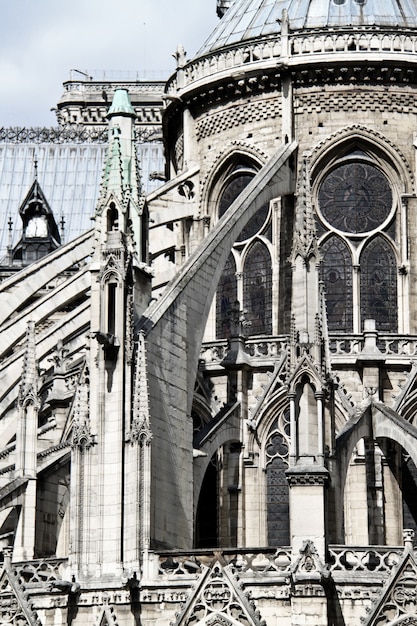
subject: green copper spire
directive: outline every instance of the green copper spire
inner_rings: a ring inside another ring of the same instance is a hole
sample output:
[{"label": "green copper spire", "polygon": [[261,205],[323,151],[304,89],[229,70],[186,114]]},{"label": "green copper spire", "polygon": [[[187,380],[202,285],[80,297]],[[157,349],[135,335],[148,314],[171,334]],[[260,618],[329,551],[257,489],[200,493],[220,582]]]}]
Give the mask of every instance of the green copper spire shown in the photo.
[{"label": "green copper spire", "polygon": [[113,99],[112,104],[107,114],[108,118],[114,115],[130,115],[136,117],[135,112],[130,101],[129,95],[127,89],[115,89],[115,91]]}]

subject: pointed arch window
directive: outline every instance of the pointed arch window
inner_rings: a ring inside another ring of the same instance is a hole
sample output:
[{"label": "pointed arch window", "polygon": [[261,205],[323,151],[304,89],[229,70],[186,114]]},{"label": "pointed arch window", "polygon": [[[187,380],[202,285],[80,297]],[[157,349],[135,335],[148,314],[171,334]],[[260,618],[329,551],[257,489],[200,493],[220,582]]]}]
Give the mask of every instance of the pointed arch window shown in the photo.
[{"label": "pointed arch window", "polygon": [[251,335],[268,334],[272,334],[272,274],[270,253],[265,245],[256,240],[249,250],[244,264],[243,285],[243,307],[246,312],[246,320],[251,323],[249,331]]},{"label": "pointed arch window", "polygon": [[[271,217],[269,203],[258,209],[239,234],[225,267],[218,286],[216,300],[216,338],[226,338],[230,336],[230,324],[228,320],[231,309],[244,309],[245,319],[251,323],[246,327],[249,335],[272,333],[272,269],[271,256],[268,249],[271,239]],[[219,220],[256,175],[257,167],[245,157],[234,157],[226,166],[216,185],[217,189],[216,196],[217,217]]]},{"label": "pointed arch window", "polygon": [[398,321],[397,306],[397,266],[395,256],[391,245],[381,236],[377,236],[366,245],[361,256],[360,266],[361,270],[361,319],[376,319],[376,329],[387,332],[397,328]]},{"label": "pointed arch window", "polygon": [[230,335],[230,314],[238,298],[237,291],[236,265],[232,252],[228,258],[220,279],[217,291],[216,302],[216,333],[218,338],[228,338]]},{"label": "pointed arch window", "polygon": [[288,461],[289,449],[288,445],[289,413],[285,411],[279,418],[274,420],[269,431],[265,448],[266,466],[267,499],[266,503],[267,515],[267,526],[268,546],[284,546],[290,544],[289,514],[289,487],[285,472],[288,468]]},{"label": "pointed arch window", "polygon": [[352,285],[352,261],[350,252],[346,243],[338,236],[332,234],[323,244],[321,248],[322,258],[322,266],[321,270],[322,278],[325,287],[328,325],[329,330],[337,330],[343,332],[352,332],[353,326]]},{"label": "pointed arch window", "polygon": [[367,149],[357,146],[350,151],[339,154],[319,176],[317,183],[318,221],[322,242],[320,246],[322,260],[321,275],[325,290],[328,327],[330,331],[360,333],[365,319],[375,319],[378,331],[398,332],[398,276],[396,259],[400,240],[397,236],[401,222],[398,218],[400,207],[393,182],[395,173],[387,161],[384,165],[381,155],[377,158]]}]

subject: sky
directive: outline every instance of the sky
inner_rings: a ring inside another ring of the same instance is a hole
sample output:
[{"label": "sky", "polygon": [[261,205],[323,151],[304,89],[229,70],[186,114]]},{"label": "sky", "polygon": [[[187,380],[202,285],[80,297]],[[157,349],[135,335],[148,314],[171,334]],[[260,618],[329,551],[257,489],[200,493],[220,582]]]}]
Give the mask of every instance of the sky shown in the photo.
[{"label": "sky", "polygon": [[[71,69],[86,72],[90,75],[106,70],[110,79],[117,72],[132,72],[140,78],[159,79],[166,77],[175,70],[175,62],[172,56],[180,42],[184,45],[188,58],[192,58],[217,24],[216,0],[71,0],[65,3],[58,0],[3,0],[0,10],[0,127],[33,126],[56,126],[55,114],[52,110],[63,93],[62,83],[70,78]],[[73,71],[71,76],[76,77],[78,73]]]}]

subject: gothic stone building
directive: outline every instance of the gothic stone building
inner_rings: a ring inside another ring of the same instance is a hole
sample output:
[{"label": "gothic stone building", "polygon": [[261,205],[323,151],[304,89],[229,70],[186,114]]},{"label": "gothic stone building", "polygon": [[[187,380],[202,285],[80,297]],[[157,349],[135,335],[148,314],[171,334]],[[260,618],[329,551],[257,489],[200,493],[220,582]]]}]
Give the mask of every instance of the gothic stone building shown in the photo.
[{"label": "gothic stone building", "polygon": [[191,61],[179,46],[176,73],[167,81],[162,122],[166,162],[163,183],[145,198],[138,173],[133,134],[135,113],[125,89],[116,90],[108,114],[108,148],[92,229],[65,243],[60,242],[49,201],[36,180],[21,208],[24,230],[15,252],[32,261],[0,282],[0,537],[3,559],[0,581],[0,624],[123,626],[408,626],[417,624],[417,563],[413,543],[417,520],[417,202],[417,0],[218,0],[219,25]]}]

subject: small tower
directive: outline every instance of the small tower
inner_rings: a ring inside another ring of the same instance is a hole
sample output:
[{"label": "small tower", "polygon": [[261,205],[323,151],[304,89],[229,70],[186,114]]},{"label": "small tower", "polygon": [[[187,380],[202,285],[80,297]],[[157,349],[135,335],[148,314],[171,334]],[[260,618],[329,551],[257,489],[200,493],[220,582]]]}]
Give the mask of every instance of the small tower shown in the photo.
[{"label": "small tower", "polygon": [[[91,268],[91,340],[88,360],[90,388],[88,406],[89,416],[83,418],[89,429],[88,454],[78,453],[75,446],[83,445],[83,440],[73,443],[73,480],[83,476],[76,486],[78,507],[73,522],[73,545],[83,545],[83,550],[77,554],[78,562],[72,562],[76,576],[121,576],[123,571],[123,538],[120,530],[125,524],[125,438],[132,414],[133,348],[134,321],[144,310],[150,299],[151,274],[147,264],[147,214],[141,191],[134,140],[134,123],[135,115],[126,90],[116,90],[109,112],[109,142],[100,195],[95,214],[95,246]],[[92,536],[88,528],[97,530]]]}]

